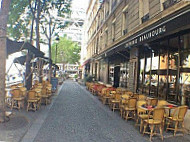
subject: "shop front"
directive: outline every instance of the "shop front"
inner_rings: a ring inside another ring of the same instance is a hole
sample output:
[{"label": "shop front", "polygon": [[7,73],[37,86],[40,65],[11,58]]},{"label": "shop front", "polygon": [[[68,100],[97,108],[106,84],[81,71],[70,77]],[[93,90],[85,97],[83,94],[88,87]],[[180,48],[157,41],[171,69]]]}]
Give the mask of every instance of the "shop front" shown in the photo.
[{"label": "shop front", "polygon": [[184,104],[190,106],[190,44],[190,17],[190,10],[185,8],[184,10],[176,13],[160,20],[129,38],[126,42],[126,47],[134,48],[134,47],[138,48],[138,72],[138,76],[136,81],[137,83],[135,92],[143,93],[147,95],[152,97],[156,97],[160,99],[164,99],[170,102],[181,105]]}]

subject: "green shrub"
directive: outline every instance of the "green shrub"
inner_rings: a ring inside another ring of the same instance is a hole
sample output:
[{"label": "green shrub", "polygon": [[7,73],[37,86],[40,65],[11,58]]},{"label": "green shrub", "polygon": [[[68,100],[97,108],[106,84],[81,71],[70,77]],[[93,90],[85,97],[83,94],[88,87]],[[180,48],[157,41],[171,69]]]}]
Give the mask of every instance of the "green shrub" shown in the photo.
[{"label": "green shrub", "polygon": [[83,79],[85,80],[83,81],[88,82],[92,82],[93,80],[93,76],[89,75]]}]

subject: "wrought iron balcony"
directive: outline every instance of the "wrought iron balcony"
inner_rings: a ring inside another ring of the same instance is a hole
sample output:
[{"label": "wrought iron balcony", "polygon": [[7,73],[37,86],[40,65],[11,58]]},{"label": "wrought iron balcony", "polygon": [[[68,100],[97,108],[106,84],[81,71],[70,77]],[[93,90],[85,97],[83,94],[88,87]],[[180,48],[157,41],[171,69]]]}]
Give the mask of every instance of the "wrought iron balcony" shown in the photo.
[{"label": "wrought iron balcony", "polygon": [[149,13],[147,14],[141,18],[142,22],[143,23],[149,20]]},{"label": "wrought iron balcony", "polygon": [[179,2],[180,1],[182,0],[166,0],[163,4],[163,6],[164,10]]}]

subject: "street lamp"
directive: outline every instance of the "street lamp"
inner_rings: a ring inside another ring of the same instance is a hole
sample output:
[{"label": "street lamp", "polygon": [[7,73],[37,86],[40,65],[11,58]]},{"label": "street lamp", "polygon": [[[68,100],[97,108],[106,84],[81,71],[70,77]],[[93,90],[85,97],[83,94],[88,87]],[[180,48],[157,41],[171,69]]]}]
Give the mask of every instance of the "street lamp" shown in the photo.
[{"label": "street lamp", "polygon": [[[57,62],[57,49],[58,47],[57,46],[60,39],[59,40],[59,36],[57,36],[55,40],[56,40],[56,46],[55,59],[55,66]],[[56,77],[56,67],[54,67],[54,77]]]}]

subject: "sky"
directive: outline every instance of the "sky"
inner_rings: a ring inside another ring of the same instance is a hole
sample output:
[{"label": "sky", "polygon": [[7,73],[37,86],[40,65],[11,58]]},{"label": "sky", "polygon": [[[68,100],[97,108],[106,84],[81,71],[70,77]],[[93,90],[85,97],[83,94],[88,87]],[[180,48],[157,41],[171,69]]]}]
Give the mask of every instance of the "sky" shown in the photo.
[{"label": "sky", "polygon": [[73,5],[71,6],[75,7],[82,8],[86,9],[88,5],[89,1],[90,0],[73,0]]}]

